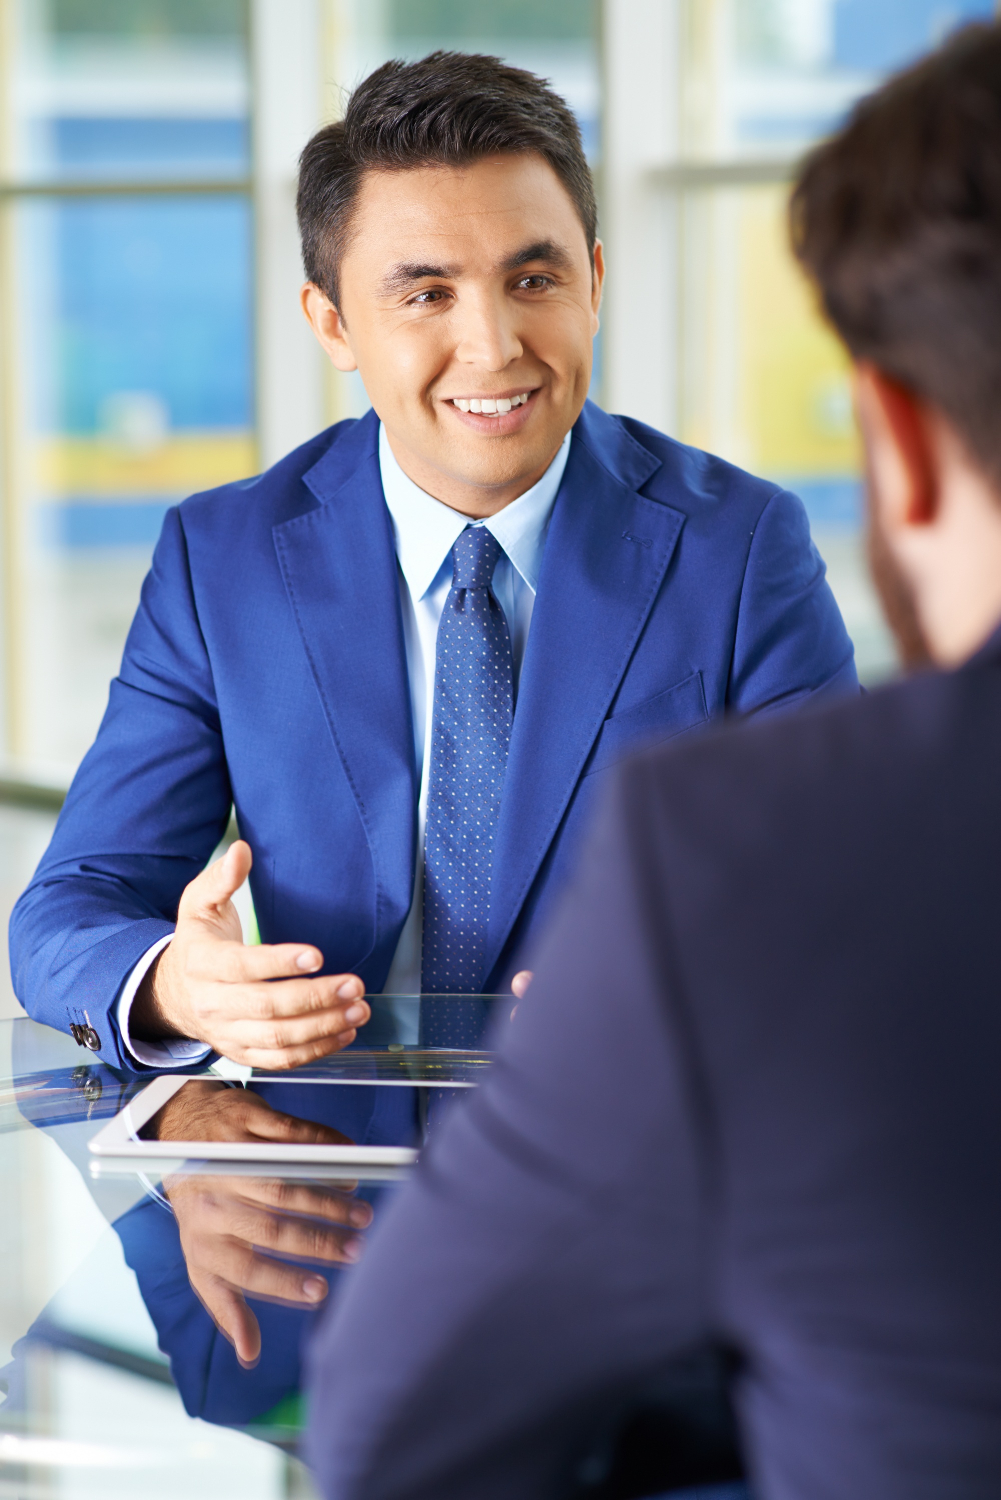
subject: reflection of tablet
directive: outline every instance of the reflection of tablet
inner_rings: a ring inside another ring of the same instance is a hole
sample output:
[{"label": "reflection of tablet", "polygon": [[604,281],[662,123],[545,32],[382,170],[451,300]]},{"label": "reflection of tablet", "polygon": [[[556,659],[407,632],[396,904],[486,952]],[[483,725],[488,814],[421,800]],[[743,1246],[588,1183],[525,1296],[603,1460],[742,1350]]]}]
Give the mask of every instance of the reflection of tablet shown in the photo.
[{"label": "reflection of tablet", "polygon": [[341,1166],[406,1166],[416,1161],[417,1152],[412,1148],[388,1146],[278,1144],[259,1140],[210,1140],[192,1141],[151,1139],[140,1134],[157,1113],[189,1082],[198,1082],[187,1075],[170,1074],[157,1077],[104,1127],[88,1144],[94,1156],[177,1162],[184,1160],[277,1163],[311,1162]]},{"label": "reflection of tablet", "polygon": [[[478,1085],[492,1061],[491,1052],[459,1043],[478,1042],[498,1009],[504,1018],[513,1004],[511,996],[445,996],[369,997],[372,1016],[352,1047],[309,1065],[282,1073],[238,1070],[251,1085],[312,1086],[302,1105],[316,1110],[314,1089],[325,1085],[410,1087],[422,1090],[465,1090]],[[175,1099],[186,1083],[202,1081],[189,1075],[165,1074],[155,1078],[90,1141],[90,1151],[99,1159],[178,1163],[184,1161],[325,1164],[327,1168],[396,1168],[413,1163],[418,1152],[410,1145],[301,1144],[262,1140],[259,1133],[235,1140],[231,1130],[216,1128],[216,1104],[211,1105],[210,1126],[201,1128],[197,1140],[177,1135],[178,1119],[189,1129],[188,1102]],[[282,1109],[299,1118],[301,1111],[286,1096]],[[172,1124],[161,1138],[160,1125],[170,1117]],[[160,1122],[153,1119],[175,1100]]]}]

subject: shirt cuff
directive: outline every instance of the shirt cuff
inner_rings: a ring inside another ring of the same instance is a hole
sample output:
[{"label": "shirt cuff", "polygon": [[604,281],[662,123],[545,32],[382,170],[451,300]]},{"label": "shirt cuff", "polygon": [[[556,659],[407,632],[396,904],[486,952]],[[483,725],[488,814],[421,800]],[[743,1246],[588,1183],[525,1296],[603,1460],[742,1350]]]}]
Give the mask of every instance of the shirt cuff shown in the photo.
[{"label": "shirt cuff", "polygon": [[166,1038],[160,1042],[143,1042],[132,1038],[129,1029],[129,1015],[139,986],[154,961],[172,939],[172,934],[167,934],[147,950],[131,972],[121,993],[117,1007],[117,1021],[120,1035],[127,1050],[138,1063],[153,1068],[168,1069],[179,1064],[188,1065],[210,1055],[212,1048],[198,1041],[179,1038]]}]

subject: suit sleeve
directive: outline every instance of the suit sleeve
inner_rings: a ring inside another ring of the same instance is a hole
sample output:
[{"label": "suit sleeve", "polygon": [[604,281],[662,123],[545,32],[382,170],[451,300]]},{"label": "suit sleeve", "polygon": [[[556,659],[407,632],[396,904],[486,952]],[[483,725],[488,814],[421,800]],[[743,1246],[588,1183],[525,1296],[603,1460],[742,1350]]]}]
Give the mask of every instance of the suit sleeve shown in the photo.
[{"label": "suit sleeve", "polygon": [[202,869],[225,830],[232,802],[210,664],[198,621],[181,518],[176,509],[168,512],[98,735],[74,779],[51,842],[33,878],[13,910],[10,926],[10,952],[15,993],[32,1018],[64,1030],[74,1021],[91,1025],[99,1033],[101,1057],[116,1067],[137,1068],[120,1038],[114,1014],[116,999],[133,968],[150,946],[172,932],[182,888]]},{"label": "suit sleeve", "polygon": [[689,1069],[666,1003],[656,927],[644,914],[650,873],[613,817],[606,817],[542,958],[535,982],[512,1022],[501,1018],[498,1059],[485,1086],[452,1114],[424,1154],[415,1177],[392,1202],[312,1350],[310,1454],[325,1495],[343,1500],[485,1500],[516,1495],[522,1500],[563,1493],[598,1430],[641,1381],[699,1338],[703,1325],[702,1175]]},{"label": "suit sleeve", "polygon": [[782,490],[773,495],[762,512],[753,533],[742,590],[727,699],[728,707],[742,714],[784,708],[813,695],[849,695],[859,692],[853,646],[826,578],[826,567],[811,539],[808,518],[799,498]]}]

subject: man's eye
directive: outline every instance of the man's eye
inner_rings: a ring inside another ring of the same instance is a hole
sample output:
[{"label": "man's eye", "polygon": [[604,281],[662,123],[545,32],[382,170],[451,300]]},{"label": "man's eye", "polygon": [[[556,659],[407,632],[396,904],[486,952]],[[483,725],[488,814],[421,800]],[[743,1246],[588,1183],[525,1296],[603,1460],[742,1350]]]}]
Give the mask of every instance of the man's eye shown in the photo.
[{"label": "man's eye", "polygon": [[541,274],[532,274],[521,279],[517,284],[518,287],[529,290],[541,290],[551,285],[550,278]]},{"label": "man's eye", "polygon": [[444,294],[440,289],[429,289],[417,294],[412,300],[412,304],[419,305],[429,305],[443,298]]}]

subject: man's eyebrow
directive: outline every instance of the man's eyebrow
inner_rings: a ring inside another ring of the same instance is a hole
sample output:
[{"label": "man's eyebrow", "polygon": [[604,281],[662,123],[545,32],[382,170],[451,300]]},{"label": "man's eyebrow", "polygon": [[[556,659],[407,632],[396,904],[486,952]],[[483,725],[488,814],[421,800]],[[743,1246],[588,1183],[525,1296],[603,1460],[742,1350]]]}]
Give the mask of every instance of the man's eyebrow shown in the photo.
[{"label": "man's eyebrow", "polygon": [[[382,278],[379,285],[380,294],[388,296],[404,292],[420,281],[431,279],[458,279],[462,273],[458,267],[442,264],[400,262],[392,267]],[[541,261],[555,268],[566,269],[573,263],[569,252],[552,240],[545,239],[533,242],[522,247],[500,263],[499,269],[504,272],[516,270],[527,264]]]},{"label": "man's eyebrow", "polygon": [[548,239],[534,242],[521,248],[501,263],[500,269],[504,271],[516,270],[527,264],[537,261],[542,261],[555,268],[564,269],[571,267],[572,260],[568,251],[553,241]]},{"label": "man's eyebrow", "polygon": [[398,263],[385,274],[380,283],[380,291],[384,294],[390,294],[406,290],[417,282],[427,279],[452,279],[458,274],[456,268],[440,264],[408,263]]}]

